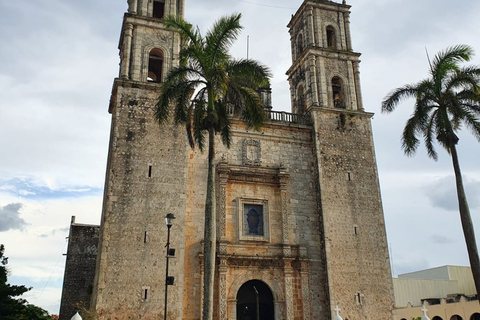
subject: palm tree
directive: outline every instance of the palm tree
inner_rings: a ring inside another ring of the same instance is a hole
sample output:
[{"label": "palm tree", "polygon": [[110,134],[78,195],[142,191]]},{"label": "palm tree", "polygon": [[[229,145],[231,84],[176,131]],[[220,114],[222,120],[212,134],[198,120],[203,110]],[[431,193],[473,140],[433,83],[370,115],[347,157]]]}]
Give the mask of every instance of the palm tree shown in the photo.
[{"label": "palm tree", "polygon": [[382,112],[391,113],[402,99],[411,97],[415,98],[414,112],[407,122],[402,135],[402,148],[408,157],[415,153],[420,142],[417,136],[422,134],[429,157],[436,161],[438,157],[434,145],[435,139],[451,155],[456,179],[456,185],[460,216],[468,253],[477,293],[480,297],[480,264],[473,226],[463,184],[456,146],[457,146],[459,139],[456,133],[465,125],[480,142],[480,105],[480,68],[475,66],[461,67],[461,63],[469,61],[473,56],[474,52],[472,48],[466,45],[459,45],[448,48],[437,54],[430,65],[430,77],[416,84],[406,85],[391,92],[385,97],[382,103]]},{"label": "palm tree", "polygon": [[214,156],[215,152],[215,135],[220,132],[223,143],[229,148],[231,142],[229,114],[233,111],[244,119],[249,127],[259,130],[266,116],[257,89],[269,85],[269,71],[257,62],[246,59],[235,60],[229,55],[228,50],[242,29],[240,22],[241,14],[233,14],[219,19],[203,38],[199,30],[179,17],[169,16],[164,19],[164,25],[180,34],[182,41],[179,66],[171,69],[163,84],[154,115],[160,124],[164,123],[172,113],[176,124],[186,124],[188,140],[192,148],[196,145],[203,151],[205,144],[205,135],[208,135],[208,167],[207,190],[205,208],[203,306],[202,320],[210,320],[213,316],[213,291],[216,248],[216,217]]}]

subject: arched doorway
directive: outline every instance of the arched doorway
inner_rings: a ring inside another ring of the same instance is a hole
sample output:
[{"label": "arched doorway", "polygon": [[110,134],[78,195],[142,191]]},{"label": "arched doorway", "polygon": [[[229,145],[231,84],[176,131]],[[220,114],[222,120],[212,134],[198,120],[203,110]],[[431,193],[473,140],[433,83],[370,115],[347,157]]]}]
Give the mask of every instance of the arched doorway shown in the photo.
[{"label": "arched doorway", "polygon": [[273,295],[269,287],[264,282],[257,280],[250,280],[241,286],[237,294],[237,320],[274,320],[274,310]]},{"label": "arched doorway", "polygon": [[471,315],[470,320],[480,320],[480,313],[475,313]]}]

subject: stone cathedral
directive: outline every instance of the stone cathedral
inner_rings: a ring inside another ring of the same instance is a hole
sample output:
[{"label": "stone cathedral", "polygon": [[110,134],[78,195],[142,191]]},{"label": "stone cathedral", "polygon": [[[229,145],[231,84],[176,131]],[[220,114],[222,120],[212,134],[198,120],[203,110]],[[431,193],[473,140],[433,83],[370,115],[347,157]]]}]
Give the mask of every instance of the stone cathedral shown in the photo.
[{"label": "stone cathedral", "polygon": [[[305,0],[288,24],[291,41],[292,64],[287,72],[291,95],[292,113],[272,111],[270,89],[260,92],[269,119],[260,132],[248,131],[245,122],[234,118],[232,124],[232,144],[229,150],[218,139],[216,146],[217,254],[214,303],[214,319],[260,319],[264,320],[333,319],[337,305],[344,320],[390,320],[394,301],[385,228],[370,120],[373,114],[365,111],[362,100],[359,70],[360,54],[353,51],[350,30],[350,5],[326,0]],[[164,317],[167,228],[163,218],[171,212],[176,218],[171,230],[170,247],[175,249],[175,257],[170,258],[169,275],[174,277],[174,284],[168,286],[168,319],[192,320],[201,318],[203,228],[207,173],[207,155],[189,148],[184,127],[168,124],[160,127],[154,119],[153,111],[163,79],[171,68],[177,64],[181,43],[178,34],[165,28],[161,18],[167,14],[184,15],[185,0],[129,0],[120,37],[120,73],[114,81],[109,109],[112,119],[101,226],[78,225],[72,218],[61,308],[61,319],[70,319],[75,312],[74,302],[84,301],[106,319],[160,319]]]}]

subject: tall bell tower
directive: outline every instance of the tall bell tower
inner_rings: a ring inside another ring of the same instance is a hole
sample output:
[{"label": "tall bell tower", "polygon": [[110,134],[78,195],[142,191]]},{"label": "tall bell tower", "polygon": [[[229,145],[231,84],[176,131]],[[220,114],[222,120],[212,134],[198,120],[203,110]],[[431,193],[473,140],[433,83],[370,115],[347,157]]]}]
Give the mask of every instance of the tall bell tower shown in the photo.
[{"label": "tall bell tower", "polygon": [[350,30],[350,6],[345,4],[344,0],[342,4],[326,0],[318,0],[314,1],[305,1],[292,19],[288,26],[291,39],[292,65],[287,74],[289,78],[293,113],[302,113],[314,106],[332,107],[349,110],[363,110],[359,72],[359,60],[360,54],[353,51]]},{"label": "tall bell tower", "polygon": [[335,315],[335,307],[340,306],[344,319],[383,320],[390,319],[394,301],[386,235],[371,125],[372,114],[364,110],[361,92],[359,68],[360,54],[353,51],[350,30],[350,7],[345,1],[305,0],[288,24],[291,39],[292,65],[287,73],[290,86],[293,113],[306,113],[312,116],[314,146],[318,168],[319,200],[321,204],[321,234],[326,272],[326,291],[331,315]]},{"label": "tall bell tower", "polygon": [[[98,312],[120,319],[153,319],[164,318],[165,260],[165,244],[167,240],[167,228],[163,219],[169,212],[177,216],[176,223],[172,228],[171,244],[179,252],[184,252],[185,234],[185,222],[187,178],[187,144],[184,129],[168,124],[161,127],[154,121],[154,109],[162,82],[168,71],[177,64],[180,47],[180,38],[177,33],[166,29],[162,19],[167,14],[184,16],[184,0],[128,0],[128,11],[124,16],[119,44],[120,60],[119,77],[114,80],[109,109],[112,120],[96,271],[93,288],[91,306]],[[169,319],[180,319],[182,310],[183,256],[179,255],[178,259],[171,259],[169,275],[175,276],[174,285],[169,288]]]}]

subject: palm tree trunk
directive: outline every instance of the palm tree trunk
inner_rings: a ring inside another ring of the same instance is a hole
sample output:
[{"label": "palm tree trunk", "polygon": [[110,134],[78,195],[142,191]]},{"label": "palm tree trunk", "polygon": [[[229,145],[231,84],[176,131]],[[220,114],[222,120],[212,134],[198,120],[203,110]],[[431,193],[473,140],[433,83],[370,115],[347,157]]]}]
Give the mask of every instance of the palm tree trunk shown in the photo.
[{"label": "palm tree trunk", "polygon": [[215,128],[210,128],[208,132],[209,139],[208,160],[207,194],[206,196],[205,215],[204,246],[204,273],[203,296],[203,309],[202,320],[213,320],[213,306],[214,284],[216,245],[216,216],[215,175],[214,161],[215,153],[215,147],[214,142],[215,132]]},{"label": "palm tree trunk", "polygon": [[478,298],[480,290],[480,261],[478,253],[473,225],[464,189],[462,177],[455,142],[451,141],[450,144],[450,148],[456,181],[457,192],[460,216],[465,239],[470,262],[470,263]]}]

